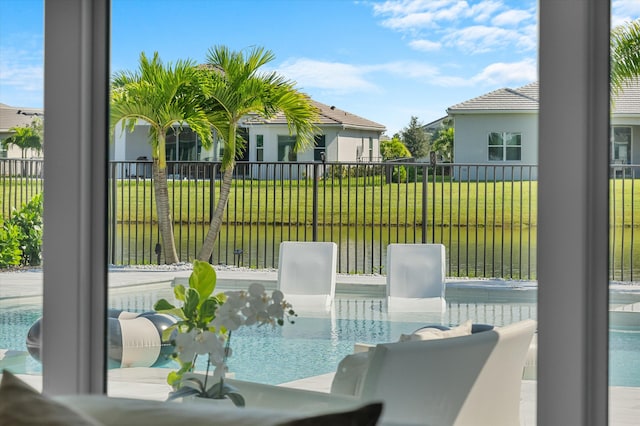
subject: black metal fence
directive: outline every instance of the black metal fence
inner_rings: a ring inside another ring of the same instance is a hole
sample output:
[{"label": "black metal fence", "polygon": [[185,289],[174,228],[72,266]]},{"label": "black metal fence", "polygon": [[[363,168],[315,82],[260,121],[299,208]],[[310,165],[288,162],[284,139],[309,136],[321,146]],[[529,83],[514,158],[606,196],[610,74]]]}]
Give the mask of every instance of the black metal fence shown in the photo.
[{"label": "black metal fence", "polygon": [[[446,246],[449,276],[536,279],[537,195],[537,165],[505,165],[402,163],[279,163],[253,162],[237,164],[223,225],[211,261],[215,264],[226,264],[256,268],[277,268],[280,241],[335,241],[338,245],[338,271],[342,273],[385,273],[387,245],[391,243],[442,243]],[[150,161],[110,162],[108,184],[109,264],[163,263],[163,248],[159,241]],[[209,162],[169,162],[168,183],[177,250],[181,261],[192,261],[204,240],[220,190],[220,164]],[[611,224],[610,270],[612,279],[632,281],[640,274],[640,241],[637,228],[640,224],[636,206],[640,196],[640,183],[636,183],[640,165],[611,166]],[[0,188],[3,216],[7,218],[12,207],[28,201],[32,194],[42,190],[41,163],[16,160],[0,160]],[[36,174],[24,173],[24,169],[40,171]]]}]

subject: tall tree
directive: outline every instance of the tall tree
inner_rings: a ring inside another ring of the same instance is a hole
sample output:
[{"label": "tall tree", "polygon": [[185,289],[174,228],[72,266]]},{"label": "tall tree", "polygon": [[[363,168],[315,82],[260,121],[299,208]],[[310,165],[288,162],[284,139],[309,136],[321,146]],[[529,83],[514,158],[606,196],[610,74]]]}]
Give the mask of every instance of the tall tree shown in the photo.
[{"label": "tall tree", "polygon": [[640,76],[640,20],[635,20],[616,27],[612,30],[611,37],[611,58],[610,77],[611,87],[614,94],[618,93],[622,89],[625,82],[630,79],[636,78]]},{"label": "tall tree", "polygon": [[402,130],[401,135],[402,141],[411,153],[413,157],[418,158],[427,157],[429,149],[428,142],[428,136],[423,127],[423,124],[419,122],[417,117],[412,116],[409,125]]},{"label": "tall tree", "polygon": [[305,94],[296,89],[295,82],[286,79],[274,72],[261,72],[260,68],[272,61],[275,57],[273,53],[261,47],[254,47],[245,53],[241,51],[232,51],[224,46],[213,46],[207,53],[208,66],[202,70],[208,77],[208,96],[207,108],[209,120],[224,144],[224,151],[221,168],[223,173],[220,193],[207,235],[197,256],[198,260],[205,261],[210,258],[219,232],[231,189],[236,152],[244,148],[238,137],[237,129],[240,119],[249,113],[255,113],[267,118],[272,117],[277,113],[284,114],[291,134],[296,134],[296,142],[294,148],[296,152],[312,145],[317,129],[314,125],[318,112]]},{"label": "tall tree", "polygon": [[446,161],[451,162],[453,161],[454,128],[449,126],[440,128],[434,135],[431,144],[431,150],[440,154]]},{"label": "tall tree", "polygon": [[132,132],[138,119],[150,125],[149,141],[152,149],[152,171],[158,224],[164,251],[166,263],[178,263],[178,257],[174,239],[173,222],[169,205],[166,160],[166,134],[175,125],[182,126],[186,124],[201,138],[203,147],[208,148],[212,145],[212,133],[207,116],[202,108],[202,102],[204,98],[203,87],[199,72],[192,61],[178,61],[174,64],[164,65],[156,51],[150,61],[144,52],[140,54],[139,69],[135,72],[121,72],[116,74],[112,81],[111,118],[111,127],[121,122],[123,127]]},{"label": "tall tree", "polygon": [[13,127],[9,129],[14,134],[1,142],[6,149],[9,145],[13,145],[21,149],[21,154],[22,158],[26,158],[27,150],[32,149],[36,150],[39,154],[42,149],[43,143],[42,121],[36,118],[29,125]]}]

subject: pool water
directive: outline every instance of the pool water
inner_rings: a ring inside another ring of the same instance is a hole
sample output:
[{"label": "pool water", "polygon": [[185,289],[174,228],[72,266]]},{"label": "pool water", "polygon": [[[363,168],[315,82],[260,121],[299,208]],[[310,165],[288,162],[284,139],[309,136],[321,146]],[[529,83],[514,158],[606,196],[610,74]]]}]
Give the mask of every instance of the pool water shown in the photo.
[{"label": "pool water", "polygon": [[[469,319],[475,322],[502,325],[528,318],[535,319],[536,307],[533,303],[449,304],[446,314],[387,314],[383,308],[383,301],[370,299],[352,300],[337,299],[332,314],[301,316],[295,319],[295,324],[286,324],[282,327],[245,327],[233,332],[231,344],[232,354],[228,361],[229,369],[239,379],[272,384],[278,384],[334,371],[343,357],[353,352],[353,346],[355,342],[372,343],[396,341],[402,333],[409,333],[428,323],[455,325]],[[610,331],[610,385],[640,387],[640,330]],[[0,303],[0,348],[26,351],[25,338],[30,327],[41,315],[40,306],[6,306]],[[150,310],[150,303],[136,303],[135,307],[112,300],[111,307],[140,312]],[[41,365],[29,356],[21,373],[40,373]],[[204,357],[199,361],[198,370],[206,367]],[[168,363],[166,367],[173,368],[176,364]]]}]

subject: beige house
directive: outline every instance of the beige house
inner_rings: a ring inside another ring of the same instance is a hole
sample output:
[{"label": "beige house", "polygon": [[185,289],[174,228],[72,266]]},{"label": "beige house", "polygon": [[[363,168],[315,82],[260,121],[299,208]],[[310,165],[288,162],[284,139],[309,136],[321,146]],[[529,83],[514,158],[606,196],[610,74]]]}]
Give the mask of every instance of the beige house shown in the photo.
[{"label": "beige house", "polygon": [[[319,130],[315,138],[315,146],[296,153],[292,149],[296,141],[296,135],[290,135],[284,114],[279,114],[269,120],[254,114],[244,117],[239,124],[239,134],[248,142],[245,151],[238,161],[265,162],[299,162],[322,161],[339,162],[379,161],[380,136],[386,131],[385,126],[332,106],[312,101],[319,111],[319,120],[315,123]],[[198,136],[187,127],[181,130],[177,129],[166,136],[167,161],[219,161],[222,157],[223,146],[215,136],[212,148],[204,149]],[[133,132],[123,131],[120,125],[116,126],[115,140],[110,149],[110,158],[117,161],[131,161],[142,158],[152,158],[148,138],[149,125],[139,121]]]},{"label": "beige house", "polygon": [[[43,109],[27,108],[13,107],[0,102],[0,158],[22,158],[23,154],[22,150],[10,144],[5,150],[1,142],[15,133],[9,129],[15,127],[24,127],[30,125],[35,117],[43,117]],[[25,154],[27,159],[41,156],[36,150],[28,149]]]}]

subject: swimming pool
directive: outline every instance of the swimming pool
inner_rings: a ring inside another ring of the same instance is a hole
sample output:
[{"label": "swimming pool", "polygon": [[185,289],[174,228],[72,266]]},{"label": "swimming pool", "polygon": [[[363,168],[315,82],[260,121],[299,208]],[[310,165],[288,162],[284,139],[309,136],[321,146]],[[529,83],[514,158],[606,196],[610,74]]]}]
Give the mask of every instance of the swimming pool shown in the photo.
[{"label": "swimming pool", "polygon": [[[273,329],[269,327],[245,327],[232,334],[232,345],[233,353],[228,362],[230,371],[239,379],[272,384],[279,384],[315,375],[333,372],[342,358],[353,351],[353,345],[357,342],[372,343],[396,341],[401,333],[409,333],[427,323],[455,325],[469,319],[475,322],[502,325],[528,318],[536,319],[536,303],[449,303],[446,313],[406,314],[388,314],[384,308],[384,302],[379,299],[345,299],[337,298],[332,313],[301,316],[296,319],[296,323]],[[613,330],[610,334],[610,385],[615,386],[640,386],[640,330]],[[40,305],[9,306],[6,302],[0,305],[0,348],[26,351],[25,338],[30,326],[41,314]],[[143,291],[139,288],[110,296],[110,307],[138,312],[150,310],[155,300],[161,297],[171,298],[172,292],[165,287],[150,286]],[[40,364],[29,357],[24,366],[26,373],[37,373],[42,370]],[[205,369],[204,362],[198,368]],[[170,362],[167,367],[174,368]]]}]

